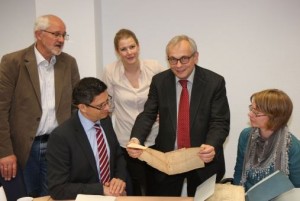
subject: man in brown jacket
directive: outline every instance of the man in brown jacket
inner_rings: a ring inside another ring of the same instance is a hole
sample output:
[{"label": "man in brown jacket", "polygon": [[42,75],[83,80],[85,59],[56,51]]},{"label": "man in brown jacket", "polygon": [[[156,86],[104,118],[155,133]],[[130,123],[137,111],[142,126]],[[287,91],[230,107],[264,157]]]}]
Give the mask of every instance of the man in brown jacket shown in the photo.
[{"label": "man in brown jacket", "polygon": [[5,187],[6,183],[14,182],[15,178],[23,173],[26,190],[28,195],[34,197],[47,195],[46,174],[46,164],[45,155],[49,134],[53,129],[71,116],[72,98],[72,91],[74,86],[80,79],[76,60],[71,56],[62,52],[65,40],[67,40],[68,36],[64,22],[58,17],[53,15],[47,15],[37,18],[34,31],[36,42],[28,48],[12,53],[3,56],[0,65],[0,155],[0,169],[1,173],[0,182]]}]

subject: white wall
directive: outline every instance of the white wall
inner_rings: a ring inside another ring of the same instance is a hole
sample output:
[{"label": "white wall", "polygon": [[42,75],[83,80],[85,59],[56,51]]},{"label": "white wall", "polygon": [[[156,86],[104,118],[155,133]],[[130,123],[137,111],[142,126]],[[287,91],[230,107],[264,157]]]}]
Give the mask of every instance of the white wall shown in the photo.
[{"label": "white wall", "polygon": [[51,13],[60,16],[65,22],[67,26],[67,31],[70,35],[70,39],[65,44],[64,51],[68,52],[76,58],[79,66],[80,66],[80,73],[81,77],[91,76],[95,76],[97,72],[97,66],[96,43],[95,11],[94,8],[94,0],[63,0],[65,1],[57,0],[35,0],[36,8],[36,15],[39,16],[45,14]]},{"label": "white wall", "polygon": [[33,39],[34,41],[33,30],[33,23],[36,17],[35,14],[35,5],[33,0],[22,1],[16,0],[0,0],[0,23],[1,27],[0,48],[0,57],[9,52],[24,48],[32,44]]},{"label": "white wall", "polygon": [[[179,34],[186,34],[194,38],[197,43],[200,56],[199,65],[212,70],[224,76],[227,82],[227,89],[231,112],[231,130],[230,135],[225,145],[227,176],[232,176],[235,161],[237,141],[240,131],[249,125],[247,115],[250,95],[254,92],[267,88],[279,88],[287,92],[294,102],[294,110],[289,129],[300,139],[300,96],[299,92],[300,84],[299,78],[300,74],[300,1],[296,0],[254,0],[250,1],[232,0],[213,0],[209,1],[201,0],[163,0],[142,1],[138,0],[93,0],[82,1],[78,0],[39,0],[33,1],[1,0],[0,9],[0,20],[2,27],[0,56],[7,52],[27,46],[32,40],[32,29],[34,17],[42,14],[51,13],[57,14],[65,20],[71,39],[65,46],[65,51],[76,57],[79,65],[81,76],[99,76],[104,65],[112,62],[116,59],[113,47],[113,39],[116,32],[121,28],[128,28],[133,30],[139,39],[143,58],[157,59],[167,67],[167,63],[165,59],[165,46],[172,37]],[[23,9],[16,15],[16,5],[24,4]]]},{"label": "white wall", "polygon": [[114,61],[113,38],[116,31],[123,27],[133,29],[139,38],[143,57],[157,59],[167,66],[165,58],[165,46],[172,37],[179,34],[187,34],[196,40],[200,55],[199,65],[212,70],[224,76],[227,82],[227,88],[231,111],[231,131],[226,143],[225,148],[227,171],[226,176],[232,176],[235,161],[237,141],[240,132],[243,128],[248,126],[248,112],[249,98],[252,93],[267,88],[279,88],[287,92],[294,102],[294,111],[290,126],[291,131],[300,138],[300,97],[299,93],[300,59],[300,1],[294,0],[283,1],[279,0],[270,0],[262,1],[258,0],[250,1],[230,0],[226,1],[218,0],[207,1],[201,0],[188,0],[184,1],[174,0],[157,0],[147,1],[133,0],[129,1],[105,0],[103,4],[103,57],[104,64]]},{"label": "white wall", "polygon": [[97,63],[101,59],[102,61],[102,54],[97,55],[95,54],[101,52],[101,43],[94,42],[100,38],[101,38],[101,31],[99,34],[99,26],[96,27],[96,21],[95,14],[95,10],[100,17],[100,1],[97,1],[98,5],[96,8],[94,0],[87,0],[83,1],[79,0],[28,0],[24,1],[16,0],[0,0],[0,20],[2,27],[2,31],[0,40],[1,44],[0,51],[0,58],[3,54],[27,47],[34,42],[33,28],[36,17],[46,14],[53,14],[57,15],[63,19],[67,27],[67,31],[70,36],[69,40],[65,42],[64,51],[74,56],[77,60],[81,77],[94,76],[100,71],[102,65]]}]

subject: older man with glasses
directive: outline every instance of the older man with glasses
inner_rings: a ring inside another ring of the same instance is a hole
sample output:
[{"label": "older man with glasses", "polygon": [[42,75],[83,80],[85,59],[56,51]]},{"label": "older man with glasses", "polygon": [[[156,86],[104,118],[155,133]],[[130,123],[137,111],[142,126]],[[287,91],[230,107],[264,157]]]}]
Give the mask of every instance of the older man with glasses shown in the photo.
[{"label": "older man with glasses", "polygon": [[[0,163],[1,175],[0,182],[4,187],[5,191],[10,192],[6,187],[14,183],[22,184],[24,174],[24,179],[27,195],[34,197],[48,195],[46,179],[46,167],[47,165],[45,157],[49,135],[53,129],[71,116],[72,105],[71,96],[73,88],[80,78],[77,63],[73,57],[66,53],[62,52],[65,42],[68,38],[65,24],[59,17],[52,15],[45,15],[37,18],[34,27],[35,43],[29,47],[19,51],[2,56],[0,67]],[[23,187],[19,186],[13,189],[13,197],[8,196],[9,200],[16,201],[18,192]],[[17,183],[17,179],[22,180]]]},{"label": "older man with glasses", "polygon": [[[137,118],[132,130],[131,137],[131,142],[143,144],[153,124],[156,120],[157,113],[159,116],[159,131],[153,148],[163,152],[167,152],[182,148],[199,147],[198,157],[206,163],[204,168],[196,169],[185,173],[173,175],[168,175],[155,169],[153,171],[153,184],[152,195],[159,196],[180,196],[184,180],[187,179],[187,192],[189,196],[194,196],[197,186],[202,183],[213,174],[217,174],[217,181],[221,180],[225,172],[225,167],[223,149],[223,144],[229,134],[230,114],[225,85],[225,81],[223,77],[209,70],[203,68],[197,65],[199,55],[196,44],[193,39],[185,35],[181,35],[173,38],[168,44],[166,48],[167,58],[171,68],[154,76],[151,83],[148,98],[145,104],[144,110]],[[127,148],[128,153],[131,157],[136,158],[140,156],[142,151],[137,149]]]}]

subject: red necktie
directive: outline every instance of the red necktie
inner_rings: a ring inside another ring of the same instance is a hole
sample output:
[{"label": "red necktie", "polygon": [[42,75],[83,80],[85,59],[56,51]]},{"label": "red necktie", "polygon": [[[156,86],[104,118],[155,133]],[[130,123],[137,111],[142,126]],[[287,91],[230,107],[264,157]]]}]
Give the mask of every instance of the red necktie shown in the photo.
[{"label": "red necktie", "polygon": [[95,123],[94,127],[96,130],[96,135],[98,150],[99,161],[100,171],[100,180],[102,184],[104,184],[110,180],[110,175],[109,162],[107,149],[102,131],[99,125]]},{"label": "red necktie", "polygon": [[181,84],[182,88],[179,105],[178,116],[178,121],[177,142],[178,148],[181,148],[186,147],[186,148],[190,147],[190,121],[189,110],[190,112],[189,105],[189,95],[187,87],[187,80],[179,80],[180,84]]}]

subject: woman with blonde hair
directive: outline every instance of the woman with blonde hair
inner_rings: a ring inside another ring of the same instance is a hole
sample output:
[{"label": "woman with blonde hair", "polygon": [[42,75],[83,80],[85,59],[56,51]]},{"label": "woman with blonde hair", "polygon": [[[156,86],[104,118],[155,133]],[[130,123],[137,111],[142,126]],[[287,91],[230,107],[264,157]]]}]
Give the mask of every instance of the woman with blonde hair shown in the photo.
[{"label": "woman with blonde hair", "polygon": [[[140,50],[139,42],[134,32],[127,29],[121,29],[115,34],[114,43],[115,51],[118,57],[117,61],[106,66],[103,77],[103,81],[108,85],[108,93],[113,97],[114,105],[113,115],[115,120],[114,124],[114,128],[126,159],[129,173],[132,181],[133,191],[133,195],[145,195],[147,190],[147,175],[146,171],[148,167],[146,163],[133,158],[129,157],[126,148],[128,142],[130,138],[131,131],[136,118],[139,113],[143,111],[145,102],[146,102],[151,81],[154,75],[164,70],[157,60],[143,60],[139,58]],[[145,143],[145,146],[153,146],[158,132],[158,121],[153,126],[151,131]]]}]

